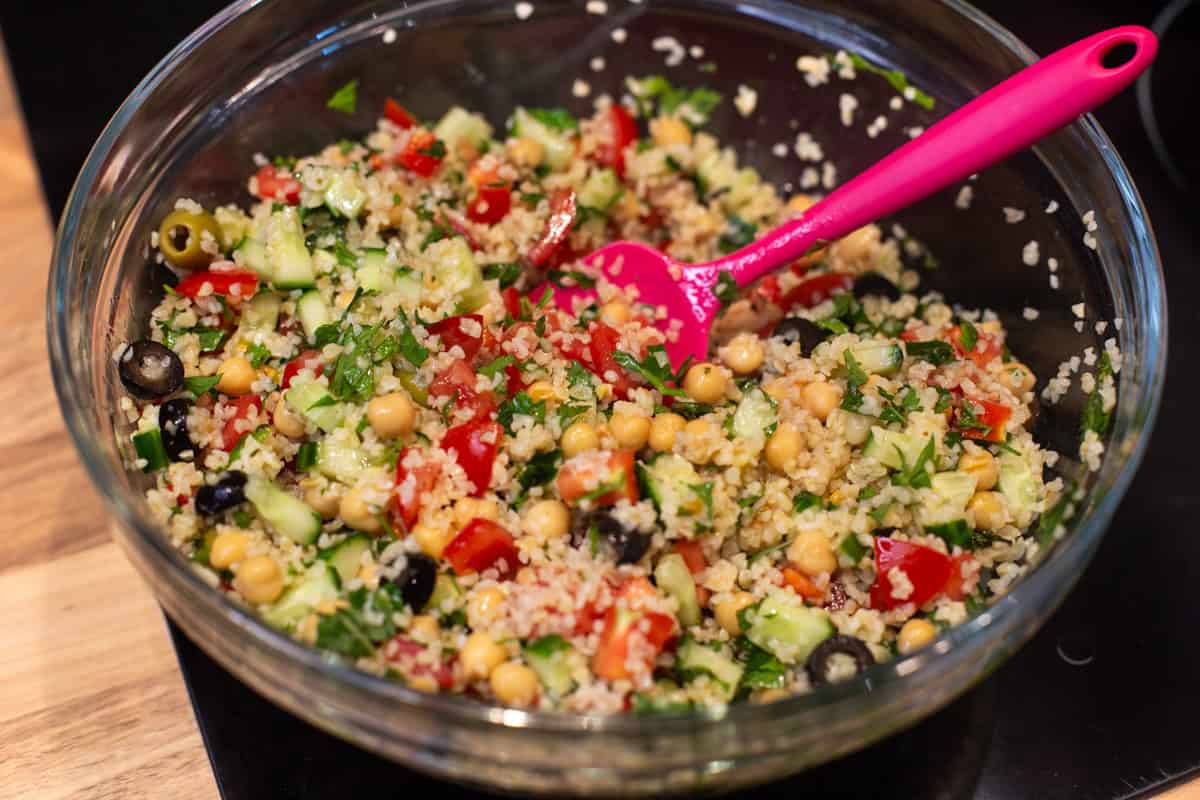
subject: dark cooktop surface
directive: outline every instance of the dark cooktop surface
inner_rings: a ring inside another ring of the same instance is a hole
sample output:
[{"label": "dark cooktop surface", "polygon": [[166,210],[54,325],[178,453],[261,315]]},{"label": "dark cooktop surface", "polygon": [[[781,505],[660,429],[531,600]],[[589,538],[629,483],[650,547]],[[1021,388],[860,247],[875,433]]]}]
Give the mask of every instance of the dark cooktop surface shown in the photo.
[{"label": "dark cooktop surface", "polygon": [[[1139,796],[1200,772],[1199,694],[1193,689],[1200,667],[1193,588],[1200,582],[1200,542],[1192,531],[1200,512],[1193,441],[1196,379],[1184,340],[1199,320],[1192,290],[1200,290],[1194,263],[1200,207],[1186,187],[1199,179],[1192,112],[1198,106],[1196,55],[1200,41],[1200,12],[1181,2],[980,0],[977,4],[1043,54],[1095,30],[1126,23],[1167,24],[1161,56],[1141,97],[1130,91],[1097,114],[1130,167],[1152,215],[1170,287],[1170,380],[1149,453],[1097,556],[1061,609],[1032,641],[979,687],[920,725],[856,755],[742,796],[888,796],[920,798],[1110,798]],[[142,76],[168,49],[223,5],[207,0],[184,3],[134,2],[82,4],[66,13],[58,4],[0,3],[0,21],[49,203],[57,216],[88,149],[110,115]],[[369,790],[408,795],[477,796],[475,791],[446,785],[374,757],[297,721],[239,684],[172,627],[181,664],[225,800],[350,797]]]}]

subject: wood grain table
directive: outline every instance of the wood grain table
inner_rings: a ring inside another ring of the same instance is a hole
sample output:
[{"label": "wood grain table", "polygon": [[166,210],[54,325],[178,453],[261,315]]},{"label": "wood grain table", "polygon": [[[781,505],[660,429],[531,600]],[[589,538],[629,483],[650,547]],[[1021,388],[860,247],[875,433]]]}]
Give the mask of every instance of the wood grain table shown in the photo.
[{"label": "wood grain table", "polygon": [[[0,798],[27,800],[157,798],[208,800],[219,796],[162,615],[146,586],[110,538],[107,511],[88,481],[60,417],[51,382],[44,333],[44,298],[53,233],[0,43],[0,286],[0,329],[6,334],[0,352],[0,517],[5,524],[0,540],[0,656]],[[1200,781],[1161,795],[1171,800],[1200,797]]]}]

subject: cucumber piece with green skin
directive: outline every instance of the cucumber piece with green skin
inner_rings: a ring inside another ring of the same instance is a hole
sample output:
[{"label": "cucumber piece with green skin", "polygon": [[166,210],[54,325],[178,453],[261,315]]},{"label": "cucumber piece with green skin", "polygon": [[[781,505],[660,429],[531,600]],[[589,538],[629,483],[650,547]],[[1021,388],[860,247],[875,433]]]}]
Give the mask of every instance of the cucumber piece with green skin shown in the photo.
[{"label": "cucumber piece with green skin", "polygon": [[565,135],[552,130],[529,114],[524,108],[518,107],[513,115],[512,130],[514,136],[533,139],[543,146],[544,153],[542,161],[554,170],[559,170],[565,167],[573,160],[575,153],[574,143]]},{"label": "cucumber piece with green skin", "polygon": [[434,589],[425,608],[440,614],[448,602],[452,602],[456,606],[461,605],[462,591],[451,575],[443,573],[439,573],[435,581]]},{"label": "cucumber piece with green skin", "polygon": [[233,259],[238,265],[246,268],[256,273],[261,281],[265,283],[272,283],[274,279],[274,274],[268,261],[266,243],[255,238],[250,237],[243,239],[233,252]]},{"label": "cucumber piece with green skin", "polygon": [[363,249],[358,256],[358,267],[356,273],[356,278],[359,284],[364,290],[382,293],[392,291],[395,287],[395,281],[397,266],[389,257],[386,249],[380,248]]},{"label": "cucumber piece with green skin", "polygon": [[744,394],[733,416],[731,425],[734,435],[739,438],[764,442],[779,422],[775,404],[767,394],[757,387]]},{"label": "cucumber piece with green skin", "polygon": [[852,353],[860,366],[865,372],[884,375],[894,373],[902,364],[904,357],[903,349],[898,344],[882,342],[867,342],[851,348]]},{"label": "cucumber piece with green skin", "polygon": [[793,664],[803,662],[817,645],[837,631],[824,610],[806,606],[798,596],[780,591],[773,591],[752,611],[746,615],[750,625],[745,634],[750,641],[773,654],[784,663]]},{"label": "cucumber piece with green skin", "polygon": [[747,167],[739,170],[735,173],[727,191],[720,196],[721,204],[726,211],[733,213],[738,213],[749,204],[761,182],[759,174],[752,168]]},{"label": "cucumber piece with green skin", "polygon": [[367,193],[359,184],[357,173],[350,170],[342,170],[334,176],[323,196],[325,205],[335,214],[348,219],[354,219],[358,217],[367,199]]},{"label": "cucumber piece with green skin", "polygon": [[890,469],[897,470],[912,466],[919,458],[921,453],[928,443],[928,438],[910,433],[889,430],[878,426],[872,426],[870,436],[864,446],[863,455],[874,458]]},{"label": "cucumber piece with green skin", "polygon": [[964,471],[950,471],[934,474],[931,479],[930,493],[925,496],[917,513],[918,521],[922,526],[945,524],[964,517],[967,503],[976,491],[977,481],[974,475]]},{"label": "cucumber piece with green skin", "polygon": [[654,570],[656,585],[670,596],[675,598],[678,604],[677,618],[684,627],[699,624],[701,615],[694,579],[681,555],[677,553],[670,553],[660,558]]},{"label": "cucumber piece with green skin", "polygon": [[456,314],[472,313],[488,301],[488,293],[481,270],[476,261],[468,243],[461,236],[435,243],[429,247],[430,256],[435,262],[433,277],[436,286],[446,290],[458,299]]},{"label": "cucumber piece with green skin", "polygon": [[272,213],[266,225],[266,261],[272,274],[272,284],[284,289],[310,288],[315,285],[316,275],[312,257],[305,243],[305,235],[297,207],[288,206]]},{"label": "cucumber piece with green skin", "polygon": [[328,404],[325,398],[331,398],[327,387],[313,380],[306,381],[294,381],[283,397],[288,408],[306,419],[326,433],[333,431],[343,423],[345,411],[340,403]]},{"label": "cucumber piece with green skin", "polygon": [[571,660],[573,647],[559,635],[551,634],[530,642],[523,649],[523,656],[530,667],[537,675],[541,683],[553,697],[560,698],[570,693],[576,687]]},{"label": "cucumber piece with green skin", "polygon": [[580,205],[602,210],[607,210],[616,202],[623,190],[621,182],[614,170],[606,168],[592,172],[578,193],[578,201]]},{"label": "cucumber piece with green skin", "polygon": [[411,311],[417,309],[421,303],[423,288],[420,274],[410,271],[400,270],[395,275],[395,291],[401,295],[401,306]]},{"label": "cucumber piece with green skin", "polygon": [[370,538],[363,534],[354,534],[323,553],[321,557],[336,571],[339,578],[342,583],[349,581],[357,575],[362,564],[362,555],[370,549],[371,543]]},{"label": "cucumber piece with green skin", "polygon": [[338,599],[339,591],[335,571],[323,561],[318,560],[306,571],[304,575],[277,600],[263,615],[266,622],[274,627],[286,629],[299,622],[310,614],[317,605]]},{"label": "cucumber piece with green skin", "polygon": [[361,442],[354,432],[341,427],[328,435],[318,444],[317,467],[320,472],[328,477],[348,485],[353,485],[370,463],[361,448]]},{"label": "cucumber piece with green skin", "polygon": [[491,138],[493,131],[492,127],[483,116],[469,112],[463,108],[456,106],[449,109],[435,127],[433,131],[434,135],[448,145],[453,146],[464,141],[469,143],[477,149]]},{"label": "cucumber piece with green skin", "polygon": [[245,328],[257,331],[274,331],[277,325],[282,302],[279,296],[272,292],[266,291],[260,291],[248,302],[244,306],[242,317],[242,322]]},{"label": "cucumber piece with green skin", "polygon": [[688,636],[680,646],[676,656],[678,668],[685,674],[706,674],[713,679],[716,687],[720,689],[725,700],[731,700],[737,690],[744,672],[744,667],[732,658],[724,649],[718,650],[696,641]]},{"label": "cucumber piece with green skin", "polygon": [[1017,524],[1023,527],[1030,524],[1043,491],[1040,476],[1035,475],[1025,457],[1009,453],[1005,453],[998,458],[999,473],[997,486],[999,491],[1005,498]]},{"label": "cucumber piece with green skin", "polygon": [[332,312],[317,290],[313,289],[303,293],[296,305],[296,314],[299,319],[307,337],[311,340],[315,335],[316,329],[332,321]]},{"label": "cucumber piece with green skin", "polygon": [[249,477],[244,490],[246,497],[251,503],[260,517],[279,533],[302,545],[312,544],[321,532],[322,520],[319,513],[298,498],[269,481],[256,477]]},{"label": "cucumber piece with green skin", "polygon": [[702,180],[710,195],[726,190],[733,186],[737,178],[737,172],[735,158],[731,151],[714,151],[704,158],[697,167],[697,174]]},{"label": "cucumber piece with green skin", "polygon": [[701,483],[700,477],[691,463],[677,454],[666,453],[659,455],[647,464],[638,464],[638,476],[644,492],[651,500],[665,526],[669,527],[681,517],[694,516],[703,511],[703,501],[692,487]]}]

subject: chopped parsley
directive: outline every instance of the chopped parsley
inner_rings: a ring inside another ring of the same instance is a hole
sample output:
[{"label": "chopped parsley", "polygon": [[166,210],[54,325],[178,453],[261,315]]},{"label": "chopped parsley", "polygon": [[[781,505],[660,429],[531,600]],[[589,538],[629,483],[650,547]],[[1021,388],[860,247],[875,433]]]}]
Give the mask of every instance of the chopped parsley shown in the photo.
[{"label": "chopped parsley", "polygon": [[529,115],[542,124],[555,131],[560,132],[578,129],[578,121],[570,112],[562,108],[531,108],[526,110]]},{"label": "chopped parsley", "polygon": [[497,420],[510,435],[515,434],[512,425],[515,417],[519,415],[532,417],[538,424],[545,421],[546,401],[533,401],[529,394],[523,391],[518,393],[501,405],[497,413]]},{"label": "chopped parsley", "polygon": [[247,351],[251,365],[256,369],[260,368],[271,358],[271,351],[263,345],[257,343],[253,343],[248,346]]},{"label": "chopped parsley", "polygon": [[735,215],[728,215],[726,220],[727,225],[725,231],[718,240],[718,247],[723,254],[729,254],[750,244],[754,241],[757,232],[758,226]]},{"label": "chopped parsley", "polygon": [[730,272],[724,270],[720,270],[712,290],[718,301],[722,311],[736,300],[738,296],[738,285]]},{"label": "chopped parsley", "polygon": [[347,114],[352,114],[356,112],[357,101],[358,79],[353,79],[338,89],[327,101],[326,108]]},{"label": "chopped parsley", "polygon": [[844,362],[848,371],[847,390],[841,404],[841,409],[853,412],[857,412],[862,406],[864,398],[860,388],[866,383],[868,378],[850,349],[845,349],[844,354]]},{"label": "chopped parsley", "polygon": [[921,341],[905,343],[906,354],[910,357],[926,361],[936,366],[941,366],[955,359],[954,349],[949,343],[941,341]]},{"label": "chopped parsley", "polygon": [[429,356],[429,350],[418,342],[404,314],[401,310],[397,323],[400,328],[398,338],[399,352],[413,367],[420,367]]},{"label": "chopped parsley", "polygon": [[[846,53],[855,68],[881,76],[904,98],[928,110],[933,110],[935,101],[931,96],[911,85],[904,73],[899,70],[882,68],[868,61],[860,55],[853,53]],[[834,57],[830,57],[830,61],[834,61]]]},{"label": "chopped parsley", "polygon": [[520,469],[517,478],[520,491],[512,503],[518,508],[526,499],[530,489],[548,484],[556,478],[562,458],[561,450],[556,449],[549,451],[539,452],[527,460]]},{"label": "chopped parsley", "polygon": [[960,342],[964,352],[969,353],[974,351],[978,342],[978,333],[974,325],[969,320],[963,320],[959,328]]},{"label": "chopped parsley", "polygon": [[185,388],[197,398],[212,390],[220,381],[222,376],[218,374],[211,376],[204,376],[188,377],[184,379]]},{"label": "chopped parsley", "polygon": [[[594,287],[596,283],[595,278],[582,272],[573,270],[568,271],[560,270],[551,270],[546,273],[546,279],[559,288],[568,288],[577,287],[585,289],[589,289]],[[571,282],[568,286],[567,280]]]},{"label": "chopped parsley", "polygon": [[661,345],[654,345],[648,348],[646,357],[640,363],[631,354],[618,350],[613,353],[613,360],[625,370],[639,375],[655,389],[666,396],[681,398],[686,396],[682,390],[667,383],[676,381],[676,377],[672,370],[665,348]]},{"label": "chopped parsley", "polygon": [[603,496],[612,492],[621,491],[626,485],[625,469],[621,469],[616,471],[609,480],[602,483],[592,490],[581,496],[579,500],[595,500]]},{"label": "chopped parsley", "polygon": [[973,403],[968,400],[964,400],[958,411],[956,422],[957,428],[961,431],[979,431],[982,437],[987,437],[993,428],[978,419]]},{"label": "chopped parsley", "polygon": [[670,116],[678,116],[695,128],[704,124],[723,99],[720,94],[710,89],[702,87],[690,90],[685,88],[673,86],[666,78],[658,75],[651,75],[639,79],[627,79],[627,83],[642,115],[648,118],[652,116],[656,102],[660,114]]},{"label": "chopped parsley", "polygon": [[483,267],[482,272],[485,280],[497,280],[499,284],[499,288],[504,289],[514,285],[521,275],[521,266],[517,263],[500,263],[498,264],[490,264]]},{"label": "chopped parsley", "polygon": [[938,399],[933,409],[934,413],[942,413],[951,407],[953,400],[953,394],[948,390],[941,387],[934,387],[938,395]]},{"label": "chopped parsley", "polygon": [[559,634],[548,634],[526,644],[524,648],[525,652],[538,658],[547,659],[558,653],[570,650],[572,646]]},{"label": "chopped parsley", "polygon": [[929,488],[931,484],[931,478],[926,466],[934,457],[936,448],[935,437],[931,435],[927,443],[911,466],[908,465],[904,454],[899,447],[895,447],[901,462],[901,470],[892,477],[892,482],[897,485],[915,488]]},{"label": "chopped parsley", "polygon": [[802,491],[793,498],[793,510],[797,513],[801,513],[811,508],[820,508],[824,505],[821,497],[811,492],[806,491]]},{"label": "chopped parsley", "polygon": [[881,388],[878,393],[885,401],[885,406],[879,417],[881,421],[892,422],[902,425],[906,424],[909,412],[923,410],[917,392],[909,385],[905,385],[899,392],[894,395]]},{"label": "chopped parsley", "polygon": [[1081,432],[1085,434],[1090,430],[1102,437],[1107,431],[1111,422],[1111,412],[1104,411],[1104,403],[1101,390],[1107,380],[1113,376],[1112,364],[1109,354],[1106,350],[1100,357],[1097,371],[1095,377],[1096,381],[1094,390],[1087,396],[1081,418]]},{"label": "chopped parsley", "polygon": [[447,152],[445,144],[441,139],[434,139],[430,144],[423,148],[417,149],[419,154],[435,159],[445,159]]}]

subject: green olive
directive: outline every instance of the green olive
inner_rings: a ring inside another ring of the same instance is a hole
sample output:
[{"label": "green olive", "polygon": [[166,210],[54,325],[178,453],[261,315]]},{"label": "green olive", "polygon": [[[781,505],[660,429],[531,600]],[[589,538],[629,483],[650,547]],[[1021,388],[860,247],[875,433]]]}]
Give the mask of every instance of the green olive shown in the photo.
[{"label": "green olive", "polygon": [[180,209],[172,212],[163,221],[159,230],[159,249],[172,265],[186,269],[195,269],[207,266],[216,257],[202,248],[203,233],[207,232],[216,243],[220,242],[220,229],[214,217],[207,212],[195,213]]}]

